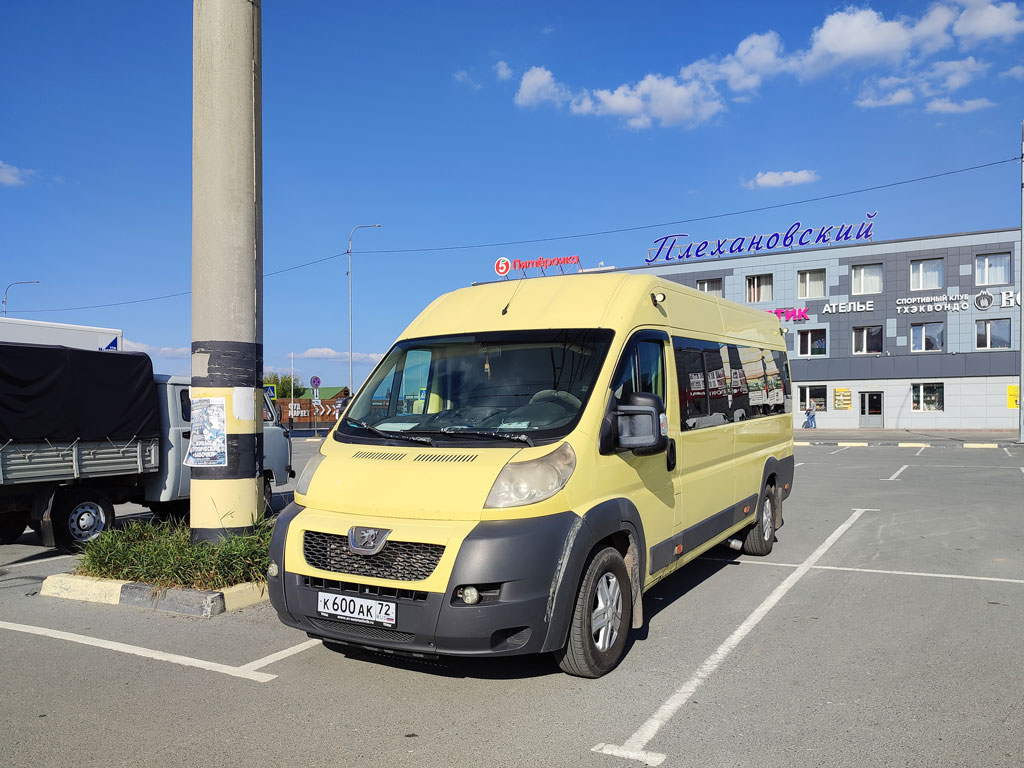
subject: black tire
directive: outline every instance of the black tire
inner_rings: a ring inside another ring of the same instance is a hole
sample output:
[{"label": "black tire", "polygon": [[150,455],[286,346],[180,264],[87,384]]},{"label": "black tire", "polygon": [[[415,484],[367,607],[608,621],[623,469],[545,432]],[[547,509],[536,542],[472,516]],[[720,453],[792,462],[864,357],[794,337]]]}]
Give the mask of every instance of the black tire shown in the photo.
[{"label": "black tire", "polygon": [[79,489],[56,497],[51,516],[55,542],[58,548],[67,552],[77,551],[84,543],[96,538],[103,532],[112,528],[115,517],[113,506],[108,497],[100,491],[85,489]]},{"label": "black tire", "polygon": [[[555,653],[559,666],[565,673],[586,678],[598,678],[610,672],[622,658],[632,620],[632,588],[627,569],[620,553],[613,548],[608,547],[596,552],[590,560],[578,591],[568,638],[565,646]],[[592,621],[600,614],[611,618],[606,631],[599,627],[596,640]]]},{"label": "black tire", "polygon": [[29,516],[27,512],[9,512],[4,514],[0,515],[0,544],[5,545],[14,543],[22,536],[29,523]]},{"label": "black tire", "polygon": [[264,476],[263,481],[263,517],[266,518],[272,517],[274,513],[272,502],[273,494],[273,483],[270,476]]},{"label": "black tire", "polygon": [[755,523],[747,531],[742,550],[746,555],[767,556],[772,550],[775,538],[775,524],[776,510],[780,502],[775,486],[766,484],[761,497],[758,513]]}]

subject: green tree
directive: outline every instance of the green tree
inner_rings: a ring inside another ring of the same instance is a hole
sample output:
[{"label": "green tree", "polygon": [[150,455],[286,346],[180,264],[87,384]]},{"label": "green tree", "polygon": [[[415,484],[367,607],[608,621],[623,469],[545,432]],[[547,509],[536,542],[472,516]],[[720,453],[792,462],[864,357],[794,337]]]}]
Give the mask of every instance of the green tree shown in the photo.
[{"label": "green tree", "polygon": [[[276,394],[278,398],[287,398],[291,397],[298,398],[302,397],[306,390],[298,376],[290,377],[289,375],[265,371],[263,375],[263,382],[264,386],[274,385],[276,388]],[[294,395],[292,393],[294,387]]]}]

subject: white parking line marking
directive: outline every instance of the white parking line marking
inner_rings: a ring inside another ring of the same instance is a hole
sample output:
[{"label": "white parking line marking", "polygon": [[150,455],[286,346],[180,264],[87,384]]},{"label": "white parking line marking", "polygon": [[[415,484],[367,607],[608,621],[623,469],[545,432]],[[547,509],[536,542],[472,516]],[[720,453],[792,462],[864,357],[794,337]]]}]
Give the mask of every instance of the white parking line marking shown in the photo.
[{"label": "white parking line marking", "polygon": [[258,670],[266,666],[299,653],[312,647],[322,645],[322,641],[318,639],[311,639],[292,647],[269,655],[238,668],[242,670],[253,671]]},{"label": "white parking line marking", "polygon": [[900,469],[896,471],[893,475],[886,479],[885,480],[891,481],[895,481],[903,471],[905,471],[910,465],[903,465]]},{"label": "white parking line marking", "polygon": [[59,555],[51,557],[45,557],[30,561],[5,565],[0,565],[2,569],[24,567],[74,557],[77,555],[67,554],[69,555]]},{"label": "white parking line marking", "polygon": [[782,582],[704,662],[694,675],[681,687],[622,745],[600,744],[593,747],[591,751],[637,760],[656,767],[666,759],[666,755],[645,750],[646,745],[692,696],[705,681],[725,660],[744,638],[859,518],[865,511],[879,511],[871,509],[855,509],[850,517],[841,525],[791,574]]},{"label": "white parking line marking", "polygon": [[[814,565],[811,570],[821,570],[888,575],[925,577],[947,579],[1018,584],[1024,585],[1024,579],[980,576],[926,572],[916,572],[896,570],[889,570],[834,566]],[[738,560],[727,558],[701,557],[697,559],[748,565],[775,566],[786,568],[799,568],[800,564],[790,563],[783,563],[760,560]]]},{"label": "white parking line marking", "polygon": [[122,643],[46,628],[0,621],[0,629],[53,638],[118,652],[205,670],[259,682],[267,682],[276,678],[276,675],[241,668]]},{"label": "white parking line marking", "polygon": [[796,467],[802,466],[805,463],[803,462],[798,462],[800,463],[796,463],[795,466]]},{"label": "white parking line marking", "polygon": [[915,455],[915,457],[920,456],[923,452],[928,446],[922,446]]},{"label": "white parking line marking", "polygon": [[1003,449],[1005,453],[1006,453],[1008,457],[1013,458],[1013,454],[1011,454],[1008,447],[1004,447]]},{"label": "white parking line marking", "polygon": [[843,451],[847,450],[851,446],[846,446],[844,447],[836,449],[838,450],[832,451],[831,450],[830,455],[836,454]]}]

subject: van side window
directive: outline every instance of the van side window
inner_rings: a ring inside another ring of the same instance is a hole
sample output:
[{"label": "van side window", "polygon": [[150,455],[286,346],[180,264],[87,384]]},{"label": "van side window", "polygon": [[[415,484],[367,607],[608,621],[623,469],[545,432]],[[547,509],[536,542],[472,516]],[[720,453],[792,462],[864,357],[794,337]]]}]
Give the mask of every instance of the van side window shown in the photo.
[{"label": "van side window", "polygon": [[709,400],[709,415],[717,415],[721,417],[720,422],[724,423],[732,420],[730,409],[730,401],[725,368],[720,345],[703,351],[703,356],[707,379],[707,385]]},{"label": "van side window", "polygon": [[665,373],[661,342],[652,340],[645,340],[635,343],[627,355],[620,374],[612,389],[617,404],[624,404],[632,393],[643,392],[657,395],[665,400]]},{"label": "van side window", "polygon": [[677,346],[675,352],[682,418],[682,429],[695,428],[701,419],[710,413],[702,352],[697,349],[682,349]]},{"label": "van side window", "polygon": [[786,352],[779,350],[772,350],[771,353],[774,359],[775,365],[779,374],[784,401],[782,411],[778,412],[791,413],[793,409],[792,392],[792,386],[789,372],[787,355]]},{"label": "van side window", "polygon": [[191,403],[188,388],[183,388],[180,391],[181,414],[183,421],[190,422],[191,410]]}]

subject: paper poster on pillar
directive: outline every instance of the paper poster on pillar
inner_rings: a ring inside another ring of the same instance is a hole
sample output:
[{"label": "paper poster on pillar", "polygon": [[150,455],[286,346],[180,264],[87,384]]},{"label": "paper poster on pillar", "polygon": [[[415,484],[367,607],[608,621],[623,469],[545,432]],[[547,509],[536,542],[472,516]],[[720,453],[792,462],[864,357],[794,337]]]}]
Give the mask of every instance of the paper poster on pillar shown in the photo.
[{"label": "paper poster on pillar", "polygon": [[226,416],[226,399],[222,397],[206,397],[191,399],[191,433],[189,447],[184,464],[191,467],[221,467],[227,465]]}]

